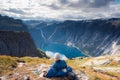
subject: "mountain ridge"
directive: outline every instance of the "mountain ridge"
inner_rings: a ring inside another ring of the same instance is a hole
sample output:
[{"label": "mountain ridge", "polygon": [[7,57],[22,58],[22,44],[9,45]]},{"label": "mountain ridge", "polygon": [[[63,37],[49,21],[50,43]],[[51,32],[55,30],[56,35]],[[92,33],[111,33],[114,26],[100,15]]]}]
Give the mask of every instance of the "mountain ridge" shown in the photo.
[{"label": "mountain ridge", "polygon": [[[64,44],[66,45],[70,43],[75,47],[76,47],[81,51],[92,56],[97,56],[107,54],[118,54],[120,53],[119,49],[120,49],[119,45],[120,43],[120,18],[113,18],[109,19],[101,19],[89,20],[75,21],[69,20],[61,22],[52,22],[38,21],[36,26],[35,24],[31,22],[28,24],[27,24],[29,21],[24,22],[30,27],[28,27],[29,31],[33,37],[37,46],[41,48],[45,48],[42,46],[45,44],[53,43]],[[117,49],[113,48],[114,44]],[[36,35],[38,36],[35,36]]]},{"label": "mountain ridge", "polygon": [[23,23],[23,21],[19,19],[15,19],[11,17],[5,16],[0,15],[0,30],[1,30],[5,31],[3,30],[7,31],[5,30],[12,31],[23,31],[28,32],[27,26]]}]

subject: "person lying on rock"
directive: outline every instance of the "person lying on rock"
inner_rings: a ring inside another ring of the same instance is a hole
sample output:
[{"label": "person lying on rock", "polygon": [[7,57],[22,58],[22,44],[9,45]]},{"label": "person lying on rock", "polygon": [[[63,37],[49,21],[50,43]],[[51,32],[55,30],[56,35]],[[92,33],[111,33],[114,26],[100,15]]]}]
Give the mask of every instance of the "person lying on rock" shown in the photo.
[{"label": "person lying on rock", "polygon": [[48,78],[57,77],[65,77],[71,75],[72,75],[73,78],[75,75],[72,71],[72,68],[67,66],[66,62],[65,61],[60,59],[60,56],[57,52],[54,56],[54,59],[55,61],[46,74],[43,75],[43,76]]}]

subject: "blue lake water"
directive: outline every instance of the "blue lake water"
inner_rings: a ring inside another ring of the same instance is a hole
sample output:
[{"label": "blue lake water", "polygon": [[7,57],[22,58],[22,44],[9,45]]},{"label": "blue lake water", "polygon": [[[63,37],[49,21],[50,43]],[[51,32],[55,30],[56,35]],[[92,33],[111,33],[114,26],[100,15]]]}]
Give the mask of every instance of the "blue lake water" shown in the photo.
[{"label": "blue lake water", "polygon": [[81,51],[74,47],[64,45],[60,44],[49,44],[45,45],[42,49],[44,51],[50,51],[55,53],[56,52],[57,52],[64,55],[68,58],[82,57],[87,57],[87,55],[81,52]]}]

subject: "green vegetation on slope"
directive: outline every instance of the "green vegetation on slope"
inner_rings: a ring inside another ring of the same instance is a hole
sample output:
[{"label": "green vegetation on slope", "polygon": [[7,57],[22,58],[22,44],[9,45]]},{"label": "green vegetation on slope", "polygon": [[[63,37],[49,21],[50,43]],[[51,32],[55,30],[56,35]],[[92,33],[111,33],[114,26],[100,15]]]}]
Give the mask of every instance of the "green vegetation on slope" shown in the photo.
[{"label": "green vegetation on slope", "polygon": [[46,52],[44,52],[40,49],[38,48],[37,50],[41,56],[41,58],[45,57],[43,58],[50,58],[44,53]]}]

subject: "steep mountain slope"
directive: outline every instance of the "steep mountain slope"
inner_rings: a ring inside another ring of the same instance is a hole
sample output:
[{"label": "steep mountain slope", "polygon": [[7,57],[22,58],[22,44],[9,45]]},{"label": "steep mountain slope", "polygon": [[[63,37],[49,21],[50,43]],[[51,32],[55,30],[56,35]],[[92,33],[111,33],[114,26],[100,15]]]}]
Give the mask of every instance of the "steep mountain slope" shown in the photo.
[{"label": "steep mountain slope", "polygon": [[28,31],[27,27],[25,25],[21,20],[12,18],[13,17],[3,16],[0,15],[0,30],[6,30],[11,31],[9,30],[14,31]]},{"label": "steep mountain slope", "polygon": [[7,55],[20,57],[25,56],[35,56],[42,57],[36,47],[32,39],[32,38],[28,32],[27,33],[28,29],[27,28],[21,20],[17,20],[6,16],[1,16],[0,14],[0,55]]},{"label": "steep mountain slope", "polygon": [[92,20],[74,21],[62,21],[64,22],[51,21],[47,22],[43,21],[25,21],[26,24],[30,26],[28,28],[31,34],[35,41],[37,46],[43,49],[46,48],[46,45],[51,44],[56,44],[60,45],[62,44],[64,45],[73,47],[78,49],[83,52],[83,53],[88,54],[92,56],[97,56],[105,54],[119,54],[120,52],[120,19],[114,18],[110,19],[102,19]]}]

